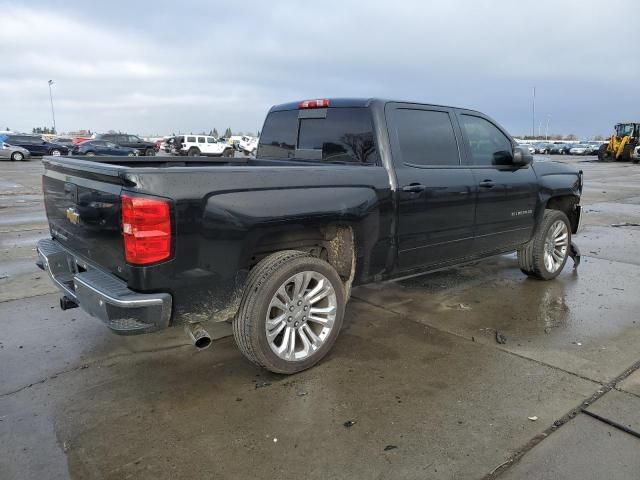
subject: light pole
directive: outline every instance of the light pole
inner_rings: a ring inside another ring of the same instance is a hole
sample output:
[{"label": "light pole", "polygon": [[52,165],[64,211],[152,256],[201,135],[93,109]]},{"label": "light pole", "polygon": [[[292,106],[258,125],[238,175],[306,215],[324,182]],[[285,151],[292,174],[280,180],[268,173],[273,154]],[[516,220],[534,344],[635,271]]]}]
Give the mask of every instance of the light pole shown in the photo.
[{"label": "light pole", "polygon": [[535,140],[535,106],[536,92],[536,88],[534,85],[533,89],[532,102],[532,136]]},{"label": "light pole", "polygon": [[52,91],[51,87],[54,83],[54,81],[50,79],[48,81],[50,97],[51,108],[53,121],[53,133],[57,133],[54,109],[52,95]]},{"label": "light pole", "polygon": [[548,140],[549,127],[550,117],[551,119],[551,114],[547,114],[546,130],[545,139],[546,140]]}]

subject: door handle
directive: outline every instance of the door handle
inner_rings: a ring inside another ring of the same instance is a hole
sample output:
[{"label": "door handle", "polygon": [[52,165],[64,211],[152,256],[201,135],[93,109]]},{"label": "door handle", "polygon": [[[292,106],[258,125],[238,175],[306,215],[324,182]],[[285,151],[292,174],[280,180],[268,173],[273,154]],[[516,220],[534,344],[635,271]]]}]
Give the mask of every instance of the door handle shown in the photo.
[{"label": "door handle", "polygon": [[416,183],[411,183],[413,184],[406,185],[402,187],[402,191],[405,192],[411,192],[416,193],[424,191],[427,188],[424,185]]},{"label": "door handle", "polygon": [[495,184],[492,180],[488,179],[486,179],[481,182],[480,182],[479,186],[483,188],[492,188],[496,185]]}]

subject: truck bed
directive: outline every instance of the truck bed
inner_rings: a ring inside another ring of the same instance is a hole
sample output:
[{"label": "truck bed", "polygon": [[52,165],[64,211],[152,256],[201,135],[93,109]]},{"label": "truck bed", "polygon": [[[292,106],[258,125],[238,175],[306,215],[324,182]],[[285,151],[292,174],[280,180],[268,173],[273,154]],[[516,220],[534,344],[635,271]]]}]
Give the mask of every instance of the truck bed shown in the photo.
[{"label": "truck bed", "polygon": [[103,164],[127,167],[153,167],[160,168],[190,166],[208,166],[231,165],[238,165],[247,164],[250,159],[249,157],[214,157],[200,156],[196,157],[176,156],[140,156],[136,157],[120,156],[95,156],[75,155],[73,156],[51,157],[46,157],[47,161],[63,159],[72,160],[78,160],[84,162],[92,162],[96,164]]}]

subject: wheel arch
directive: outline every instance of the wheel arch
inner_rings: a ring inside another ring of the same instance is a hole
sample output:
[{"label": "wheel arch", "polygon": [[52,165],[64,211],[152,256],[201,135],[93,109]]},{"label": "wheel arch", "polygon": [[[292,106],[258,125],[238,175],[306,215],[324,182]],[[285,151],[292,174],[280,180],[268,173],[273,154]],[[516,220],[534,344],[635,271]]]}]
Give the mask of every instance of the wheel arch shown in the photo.
[{"label": "wheel arch", "polygon": [[343,282],[348,297],[355,276],[356,268],[356,251],[355,232],[353,226],[347,223],[332,222],[300,228],[294,226],[270,231],[258,236],[254,240],[247,248],[244,255],[249,270],[264,258],[276,252],[287,250],[296,250],[305,252],[314,257],[320,258],[328,262],[336,271]]},{"label": "wheel arch", "polygon": [[560,195],[554,196],[548,199],[545,205],[545,209],[563,211],[570,221],[572,233],[576,233],[579,221],[579,215],[577,207],[580,201],[580,197],[576,195],[567,194],[565,195]]}]

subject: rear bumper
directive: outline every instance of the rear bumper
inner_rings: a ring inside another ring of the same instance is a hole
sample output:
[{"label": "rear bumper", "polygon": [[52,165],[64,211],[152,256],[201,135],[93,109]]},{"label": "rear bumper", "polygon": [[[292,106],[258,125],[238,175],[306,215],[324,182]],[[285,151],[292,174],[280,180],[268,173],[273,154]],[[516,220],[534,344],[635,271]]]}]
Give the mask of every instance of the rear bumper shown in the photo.
[{"label": "rear bumper", "polygon": [[129,289],[123,281],[116,277],[92,266],[65,249],[56,240],[44,239],[37,243],[38,260],[37,265],[48,273],[52,280],[65,296],[77,304],[89,314],[100,319],[116,333],[126,335],[146,333],[167,327],[171,318],[172,296],[167,293],[139,293]]}]

